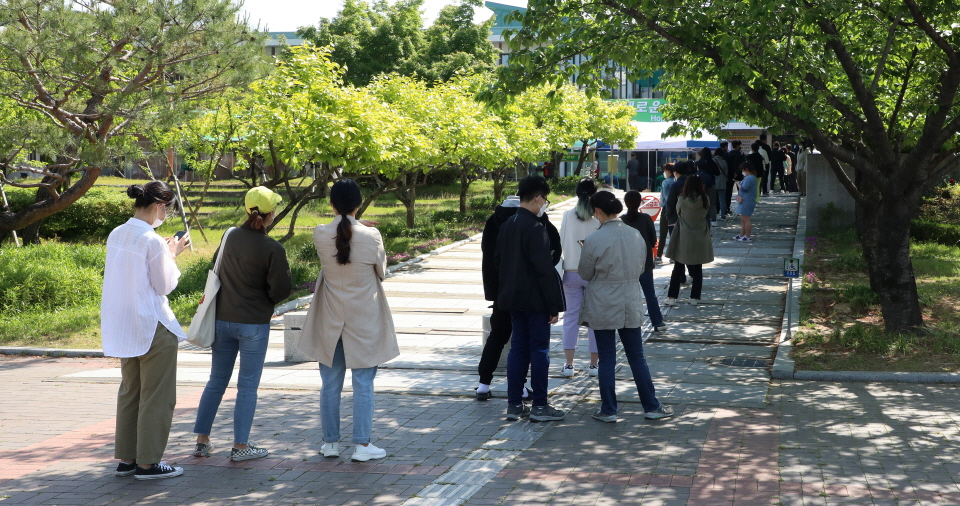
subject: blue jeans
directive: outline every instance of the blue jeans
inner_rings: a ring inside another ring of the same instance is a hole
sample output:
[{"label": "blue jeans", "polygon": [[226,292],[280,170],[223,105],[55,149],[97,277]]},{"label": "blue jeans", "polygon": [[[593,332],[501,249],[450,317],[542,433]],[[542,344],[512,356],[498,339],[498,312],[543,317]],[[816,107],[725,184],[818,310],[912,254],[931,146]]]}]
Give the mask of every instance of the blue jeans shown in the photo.
[{"label": "blue jeans", "polygon": [[615,332],[619,333],[626,357],[631,368],[644,411],[649,412],[658,408],[660,403],[655,396],[655,390],[643,351],[642,334],[640,328],[624,328],[616,331],[612,330],[595,330],[597,345],[599,349],[598,380],[601,399],[601,413],[610,415],[618,413],[615,384],[616,350]]},{"label": "blue jeans", "polygon": [[537,406],[547,405],[547,381],[550,361],[549,356],[550,330],[549,315],[542,313],[515,310],[510,312],[513,330],[511,350],[508,356],[507,374],[508,384],[508,403],[515,406],[522,403],[523,387],[526,381],[526,374],[529,367],[532,396],[532,405]]},{"label": "blue jeans", "polygon": [[653,269],[644,272],[639,279],[640,284],[647,306],[652,325],[656,327],[663,325],[663,317],[659,305],[654,284]]},{"label": "blue jeans", "polygon": [[[340,403],[346,368],[342,340],[339,340],[335,351],[331,367],[319,363],[319,368],[322,381],[321,398],[321,419],[324,442],[331,443],[340,441]],[[353,420],[352,443],[357,444],[369,444],[371,436],[375,403],[374,394],[374,381],[378,367],[351,369],[353,392]]]},{"label": "blue jeans", "polygon": [[210,377],[201,397],[194,429],[197,434],[210,435],[213,422],[225,391],[231,378],[238,353],[240,357],[240,366],[237,382],[238,391],[234,411],[234,444],[247,444],[258,399],[257,393],[269,340],[269,324],[243,324],[217,320],[215,324],[215,339],[212,346],[212,363]]}]

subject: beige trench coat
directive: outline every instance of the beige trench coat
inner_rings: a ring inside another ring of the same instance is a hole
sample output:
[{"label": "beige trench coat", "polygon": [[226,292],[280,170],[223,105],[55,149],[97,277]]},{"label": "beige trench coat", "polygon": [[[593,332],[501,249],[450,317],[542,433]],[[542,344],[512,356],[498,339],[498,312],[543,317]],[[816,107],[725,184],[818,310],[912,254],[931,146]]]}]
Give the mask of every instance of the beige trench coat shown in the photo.
[{"label": "beige trench coat", "polygon": [[592,233],[584,240],[577,271],[583,280],[588,281],[579,315],[579,323],[595,330],[605,330],[642,327],[643,311],[639,276],[643,274],[647,247],[639,232],[616,218],[603,223],[597,231]]},{"label": "beige trench coat", "polygon": [[664,255],[675,261],[687,265],[701,265],[713,262],[714,254],[707,218],[708,208],[703,207],[701,198],[696,199],[680,196],[677,202],[678,222],[674,229]]},{"label": "beige trench coat", "polygon": [[330,224],[317,226],[314,232],[314,241],[322,266],[298,347],[300,351],[327,366],[331,366],[338,341],[342,338],[346,367],[352,369],[378,366],[395,358],[400,354],[391,313],[382,284],[386,271],[386,255],[381,236],[378,230],[359,224],[355,218],[348,216],[354,226],[351,242],[350,262],[344,265],[337,264],[335,240],[337,226],[342,218],[340,214]]}]

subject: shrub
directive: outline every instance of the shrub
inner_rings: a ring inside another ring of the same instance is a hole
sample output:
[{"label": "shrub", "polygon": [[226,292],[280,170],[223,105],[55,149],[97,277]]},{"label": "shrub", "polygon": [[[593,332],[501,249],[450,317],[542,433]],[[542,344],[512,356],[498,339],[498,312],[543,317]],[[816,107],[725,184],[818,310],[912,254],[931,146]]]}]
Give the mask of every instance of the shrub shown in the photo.
[{"label": "shrub", "polygon": [[[73,204],[44,220],[40,230],[41,235],[45,237],[58,237],[69,240],[88,241],[105,239],[113,229],[127,221],[134,212],[133,202],[122,192],[99,188],[92,188]],[[33,203],[35,191],[23,189],[10,189],[8,193],[11,209],[16,211]]]},{"label": "shrub", "polygon": [[[552,195],[561,195],[574,196],[577,184],[584,178],[577,176],[568,176],[560,178],[555,182],[549,181]],[[601,186],[598,182],[597,187]]]},{"label": "shrub", "polygon": [[911,238],[917,242],[934,242],[949,246],[960,245],[960,224],[947,223],[924,220],[916,220],[911,223]]},{"label": "shrub", "polygon": [[471,209],[465,213],[461,213],[456,210],[439,210],[431,213],[431,221],[435,223],[440,222],[455,224],[473,224],[485,222],[491,212],[485,209]]},{"label": "shrub", "polygon": [[492,196],[482,196],[469,199],[468,204],[469,209],[474,210],[482,210],[488,213],[495,208],[498,203]]},{"label": "shrub", "polygon": [[99,302],[102,286],[106,247],[93,245],[72,245],[53,243],[41,245],[28,245],[22,248],[0,248],[0,312],[19,312],[37,309],[54,310],[88,303],[93,300]]}]

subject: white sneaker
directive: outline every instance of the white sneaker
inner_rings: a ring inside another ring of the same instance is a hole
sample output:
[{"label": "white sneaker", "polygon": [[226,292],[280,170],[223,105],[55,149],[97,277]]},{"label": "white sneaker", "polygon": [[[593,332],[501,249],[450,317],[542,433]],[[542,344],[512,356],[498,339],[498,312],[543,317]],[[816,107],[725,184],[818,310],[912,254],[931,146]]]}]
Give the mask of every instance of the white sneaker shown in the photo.
[{"label": "white sneaker", "polygon": [[564,377],[573,377],[575,373],[575,370],[572,364],[565,364],[562,369],[560,374]]},{"label": "white sneaker", "polygon": [[364,446],[358,444],[351,458],[352,460],[364,462],[373,459],[380,459],[386,457],[386,451],[371,444]]},{"label": "white sneaker", "polygon": [[340,453],[339,450],[339,446],[338,442],[328,443],[324,442],[322,446],[320,452],[324,457],[339,457]]},{"label": "white sneaker", "polygon": [[666,306],[675,306],[677,303],[677,299],[675,298],[668,298],[662,303]]},{"label": "white sneaker", "polygon": [[591,364],[588,369],[588,374],[589,376],[594,377],[598,376],[598,366],[594,365]]},{"label": "white sneaker", "polygon": [[699,302],[700,299],[689,298],[689,304],[695,306],[697,306]]}]

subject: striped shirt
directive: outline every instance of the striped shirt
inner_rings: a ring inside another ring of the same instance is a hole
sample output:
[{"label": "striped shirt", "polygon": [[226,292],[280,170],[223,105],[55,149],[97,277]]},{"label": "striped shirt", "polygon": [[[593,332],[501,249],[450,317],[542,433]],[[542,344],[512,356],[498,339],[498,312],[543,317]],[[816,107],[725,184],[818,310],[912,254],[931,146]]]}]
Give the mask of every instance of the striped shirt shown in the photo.
[{"label": "striped shirt", "polygon": [[151,346],[158,322],[177,336],[180,341],[186,340],[185,334],[169,306],[167,296],[177,285],[180,273],[164,239],[154,232],[150,225],[138,218],[133,218],[113,230],[107,239],[106,258],[101,307],[101,330],[103,351],[106,356],[117,357],[137,357],[146,354]]}]

